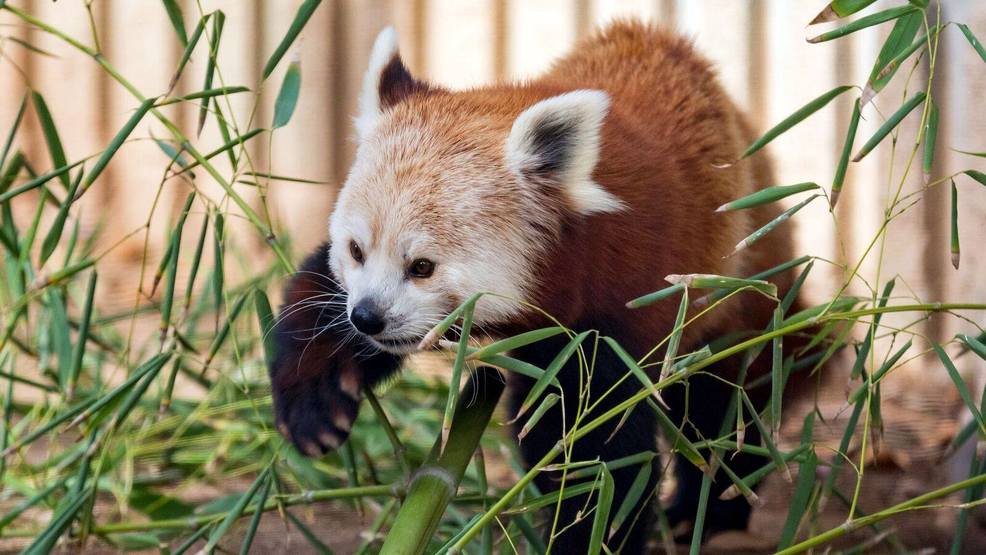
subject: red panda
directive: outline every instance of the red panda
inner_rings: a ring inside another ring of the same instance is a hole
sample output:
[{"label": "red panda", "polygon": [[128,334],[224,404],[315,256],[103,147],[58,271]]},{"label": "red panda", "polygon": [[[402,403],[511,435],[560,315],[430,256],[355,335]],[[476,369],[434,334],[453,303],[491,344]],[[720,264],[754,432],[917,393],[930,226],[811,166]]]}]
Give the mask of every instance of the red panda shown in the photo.
[{"label": "red panda", "polygon": [[[791,259],[789,238],[778,232],[733,255],[734,245],[776,214],[770,209],[717,213],[718,206],[773,183],[771,170],[764,156],[730,165],[755,136],[721,86],[714,70],[686,39],[637,22],[616,22],[581,42],[539,78],[454,92],[414,78],[402,63],[394,30],[384,30],[376,40],[360,94],[355,160],[330,218],[330,241],[315,251],[288,285],[271,372],[277,428],[303,452],[317,457],[347,438],[363,389],[394,373],[432,327],[474,292],[493,292],[476,304],[475,326],[496,338],[550,324],[535,305],[576,331],[593,330],[613,338],[636,358],[644,355],[672,330],[678,302],[667,301],[633,311],[626,301],[660,288],[665,275],[704,272],[744,277]],[[676,422],[686,420],[688,437],[717,437],[732,389],[709,375],[694,375],[687,386],[669,387],[664,397]],[[656,416],[645,406],[637,406],[612,438],[613,427],[601,427],[575,444],[573,460],[611,460],[656,448]],[[755,294],[737,297],[685,328],[681,353],[729,332],[762,329],[770,320],[773,303]],[[580,380],[577,363],[559,372],[567,410],[557,405],[520,445],[526,461],[536,462],[555,444],[575,413]],[[620,383],[598,410],[606,410],[639,389],[616,354],[600,346],[590,389],[598,393]],[[730,482],[724,478],[715,481],[705,528],[744,528],[750,510],[744,500],[718,501],[718,495]],[[677,495],[667,514],[674,522],[694,517],[702,475],[693,465],[677,464]],[[613,532],[608,545],[625,553],[641,553],[652,521],[648,510],[641,517]],[[583,519],[552,540],[557,553],[578,553],[587,545],[592,519]],[[521,348],[511,355],[544,369],[565,343],[561,339]],[[586,499],[577,497],[561,504],[560,526],[575,522]],[[509,376],[514,411],[532,386],[531,379]],[[614,470],[618,507],[638,469]],[[739,453],[729,464],[741,476],[763,462]],[[553,476],[542,472],[537,483],[545,492],[557,488]],[[709,368],[710,373],[730,374],[732,359]],[[789,275],[775,278],[781,292],[790,285]],[[758,442],[755,430],[747,429],[747,442]]]}]

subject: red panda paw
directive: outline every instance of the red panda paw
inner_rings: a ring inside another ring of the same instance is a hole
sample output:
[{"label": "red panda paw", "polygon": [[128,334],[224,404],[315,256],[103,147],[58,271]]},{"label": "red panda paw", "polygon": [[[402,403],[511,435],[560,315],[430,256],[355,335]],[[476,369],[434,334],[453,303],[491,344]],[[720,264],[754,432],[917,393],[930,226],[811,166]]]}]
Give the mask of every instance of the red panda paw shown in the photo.
[{"label": "red panda paw", "polygon": [[[355,364],[332,360],[325,366],[334,366],[304,380],[283,380],[295,382],[288,384],[273,383],[275,421],[278,431],[302,453],[311,457],[318,457],[339,447],[348,437],[358,414],[359,403],[362,397],[360,378]],[[290,370],[285,369],[284,374],[290,375]]]}]

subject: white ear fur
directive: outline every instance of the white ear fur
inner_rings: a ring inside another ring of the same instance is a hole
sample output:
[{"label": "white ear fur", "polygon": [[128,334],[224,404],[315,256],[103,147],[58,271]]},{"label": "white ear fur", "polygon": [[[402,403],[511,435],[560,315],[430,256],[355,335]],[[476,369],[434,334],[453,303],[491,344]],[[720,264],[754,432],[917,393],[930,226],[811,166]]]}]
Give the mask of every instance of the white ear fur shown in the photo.
[{"label": "white ear fur", "polygon": [[382,113],[379,88],[382,72],[398,52],[398,36],[393,26],[388,26],[380,32],[375,41],[372,49],[368,67],[364,75],[360,94],[358,100],[358,114],[354,122],[358,137],[362,139],[368,136],[378,121]]},{"label": "white ear fur", "polygon": [[[506,143],[506,160],[509,167],[523,177],[528,178],[541,172],[550,172],[552,180],[558,183],[573,210],[581,214],[616,212],[625,208],[625,203],[592,180],[592,174],[599,157],[601,128],[609,107],[609,96],[601,90],[577,90],[542,100],[528,108],[516,118]],[[546,139],[553,142],[545,144]]]}]

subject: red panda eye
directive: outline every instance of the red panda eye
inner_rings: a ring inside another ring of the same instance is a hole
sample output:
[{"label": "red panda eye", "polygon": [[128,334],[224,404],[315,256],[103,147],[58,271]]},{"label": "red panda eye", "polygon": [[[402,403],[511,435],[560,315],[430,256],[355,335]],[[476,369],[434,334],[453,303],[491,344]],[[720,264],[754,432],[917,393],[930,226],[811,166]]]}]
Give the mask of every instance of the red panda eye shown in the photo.
[{"label": "red panda eye", "polygon": [[425,259],[416,259],[411,265],[409,269],[410,275],[417,278],[425,278],[429,277],[433,274],[435,265],[432,261]]},{"label": "red panda eye", "polygon": [[362,264],[364,261],[364,256],[362,251],[355,241],[351,241],[349,246],[350,248],[350,253],[352,257],[357,263]]}]

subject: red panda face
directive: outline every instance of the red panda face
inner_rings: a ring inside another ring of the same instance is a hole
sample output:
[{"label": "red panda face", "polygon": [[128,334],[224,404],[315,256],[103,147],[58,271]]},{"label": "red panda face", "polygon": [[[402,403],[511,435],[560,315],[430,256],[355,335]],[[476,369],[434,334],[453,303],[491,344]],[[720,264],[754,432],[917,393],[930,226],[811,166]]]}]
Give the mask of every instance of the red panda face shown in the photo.
[{"label": "red panda face", "polygon": [[455,93],[434,89],[412,78],[399,60],[394,32],[386,29],[376,41],[359,101],[360,111],[356,121],[358,144],[355,160],[331,216],[331,269],[347,294],[347,308],[352,325],[381,349],[401,354],[412,350],[423,336],[461,302],[477,292],[491,293],[478,301],[473,322],[480,327],[504,322],[520,312],[537,282],[538,264],[558,237],[563,218],[624,209],[622,202],[591,179],[598,158],[601,128],[608,108],[608,96],[600,91],[574,91],[544,99],[528,94],[519,101],[471,92]]}]

